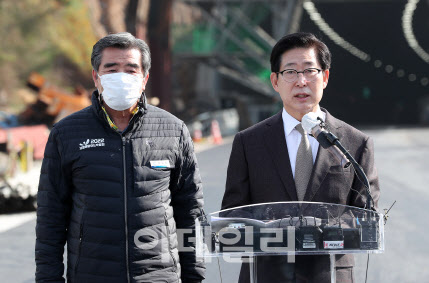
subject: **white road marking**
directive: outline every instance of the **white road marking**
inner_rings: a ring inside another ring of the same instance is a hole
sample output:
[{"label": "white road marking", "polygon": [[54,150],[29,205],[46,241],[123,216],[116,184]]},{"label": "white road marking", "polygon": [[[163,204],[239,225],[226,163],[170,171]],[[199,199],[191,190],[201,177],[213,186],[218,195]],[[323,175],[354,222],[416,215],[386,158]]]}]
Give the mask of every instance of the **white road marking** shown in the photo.
[{"label": "white road marking", "polygon": [[17,227],[36,218],[36,212],[26,212],[24,213],[8,214],[0,215],[0,233],[3,233],[9,230]]}]

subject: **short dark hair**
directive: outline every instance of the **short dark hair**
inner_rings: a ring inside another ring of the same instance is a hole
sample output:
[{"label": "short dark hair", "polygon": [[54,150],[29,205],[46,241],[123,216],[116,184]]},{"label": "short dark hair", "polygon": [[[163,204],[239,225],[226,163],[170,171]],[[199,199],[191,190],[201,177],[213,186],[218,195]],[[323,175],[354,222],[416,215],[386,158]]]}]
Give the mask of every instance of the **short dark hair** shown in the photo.
[{"label": "short dark hair", "polygon": [[91,63],[94,70],[98,72],[102,57],[102,53],[105,48],[112,47],[122,49],[136,49],[140,51],[141,55],[141,62],[144,74],[147,75],[151,66],[151,62],[150,51],[148,46],[143,40],[136,38],[131,34],[127,32],[120,32],[122,33],[110,34],[100,39],[93,47],[91,58]]},{"label": "short dark hair", "polygon": [[317,59],[323,70],[329,69],[331,64],[331,54],[327,46],[314,35],[310,33],[299,32],[299,33],[290,34],[285,36],[278,41],[272,50],[270,59],[271,67],[271,72],[279,72],[280,70],[281,59],[284,52],[288,51],[295,48],[314,48],[317,54]]}]

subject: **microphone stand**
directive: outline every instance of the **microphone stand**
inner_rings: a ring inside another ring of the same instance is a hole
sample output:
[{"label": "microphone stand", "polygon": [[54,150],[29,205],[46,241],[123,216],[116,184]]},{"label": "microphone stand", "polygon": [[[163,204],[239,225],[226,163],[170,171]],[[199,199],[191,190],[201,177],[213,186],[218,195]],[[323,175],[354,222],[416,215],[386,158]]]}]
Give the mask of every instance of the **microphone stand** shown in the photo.
[{"label": "microphone stand", "polygon": [[371,200],[374,205],[374,203],[371,194],[369,181],[363,169],[356,161],[340,142],[338,138],[333,133],[327,132],[325,136],[330,143],[335,146],[348,158],[352,165],[359,180],[362,182],[366,189],[366,206],[367,210],[365,215],[367,219],[363,219],[360,221],[361,231],[361,248],[366,249],[373,249],[377,248],[378,244],[378,240],[377,217],[374,218],[370,217],[374,214],[371,211]]},{"label": "microphone stand", "polygon": [[[366,189],[366,206],[368,210],[371,209],[371,200],[374,204],[371,194],[369,181],[363,169],[356,161],[353,157],[344,147],[336,136],[330,132],[327,132],[325,136],[330,143],[335,146],[348,158],[352,165],[359,180],[362,182]],[[369,219],[369,214],[368,217]]]}]

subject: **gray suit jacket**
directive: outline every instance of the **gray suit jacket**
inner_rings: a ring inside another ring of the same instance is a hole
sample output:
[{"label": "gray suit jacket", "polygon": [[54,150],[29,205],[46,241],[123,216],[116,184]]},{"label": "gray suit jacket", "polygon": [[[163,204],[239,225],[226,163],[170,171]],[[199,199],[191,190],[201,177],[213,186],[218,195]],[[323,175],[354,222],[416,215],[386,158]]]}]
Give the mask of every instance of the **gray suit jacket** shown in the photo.
[{"label": "gray suit jacket", "polygon": [[[289,159],[281,111],[279,113],[239,133],[235,136],[228,166],[226,188],[222,204],[222,209],[251,204],[284,201],[297,201],[297,194]],[[305,194],[304,201],[333,203],[361,207],[366,204],[365,189],[350,167],[344,171],[335,157],[320,145],[311,177]],[[380,192],[377,173],[374,163],[374,152],[372,139],[358,130],[340,120],[335,118],[322,108],[326,115],[326,122],[330,131],[338,137],[343,145],[363,168],[370,182],[372,194],[376,210]],[[330,282],[329,267],[329,256],[297,256],[295,266],[297,282]],[[288,282],[289,270],[280,266],[286,266],[284,256],[258,257],[258,264],[259,274],[263,273],[263,278],[258,278],[259,282]],[[353,256],[337,256],[337,280],[348,281],[349,272],[351,277],[351,268],[354,264]],[[240,282],[247,282],[246,270],[242,270]],[[243,269],[249,268],[244,265]]]}]

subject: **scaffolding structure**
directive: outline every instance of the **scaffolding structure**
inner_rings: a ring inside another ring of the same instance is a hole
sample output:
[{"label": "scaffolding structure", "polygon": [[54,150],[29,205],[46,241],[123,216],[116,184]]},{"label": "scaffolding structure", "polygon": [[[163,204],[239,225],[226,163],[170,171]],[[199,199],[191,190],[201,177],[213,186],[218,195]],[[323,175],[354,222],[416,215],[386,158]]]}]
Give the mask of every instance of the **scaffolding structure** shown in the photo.
[{"label": "scaffolding structure", "polygon": [[[249,123],[254,123],[273,112],[273,101],[279,101],[278,94],[272,89],[269,77],[271,73],[269,59],[271,50],[278,39],[288,33],[298,30],[302,12],[302,0],[274,0],[270,1],[256,0],[177,0],[174,9],[181,12],[175,14],[171,29],[173,54],[176,65],[180,64],[181,76],[196,77],[194,89],[187,91],[195,94],[188,100],[183,102],[187,107],[198,101],[204,101],[207,107],[199,105],[203,109],[209,111],[231,106],[239,108],[236,103],[241,101],[249,107],[239,116],[249,116]],[[192,62],[189,68],[194,70],[185,70],[186,62]],[[265,111],[262,104],[266,103]],[[257,103],[258,107],[251,108]]]}]

